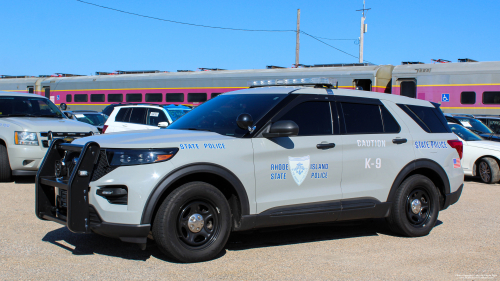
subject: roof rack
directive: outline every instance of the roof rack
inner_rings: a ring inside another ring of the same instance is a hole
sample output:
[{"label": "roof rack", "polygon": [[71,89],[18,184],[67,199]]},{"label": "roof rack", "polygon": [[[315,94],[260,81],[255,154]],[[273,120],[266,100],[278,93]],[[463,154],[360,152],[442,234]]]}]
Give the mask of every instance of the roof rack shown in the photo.
[{"label": "roof rack", "polygon": [[333,64],[320,64],[308,65],[300,64],[296,67],[310,68],[317,67],[345,67],[364,66],[370,66],[374,64],[368,63],[335,63]]},{"label": "roof rack", "polygon": [[195,71],[189,70],[177,70],[177,72],[193,72]]},{"label": "roof rack", "polygon": [[317,88],[338,89],[338,83],[337,79],[331,78],[319,77],[314,78],[302,78],[280,79],[262,80],[248,81],[247,84],[250,88],[262,87],[277,86],[314,86],[312,87]]},{"label": "roof rack", "polygon": [[282,69],[287,67],[276,66],[272,65],[268,65],[267,64],[266,69]]},{"label": "roof rack", "polygon": [[466,58],[462,58],[464,59],[458,59],[458,62],[479,62],[477,61],[472,59]]},{"label": "roof rack", "polygon": [[31,78],[35,76],[21,75],[14,76],[10,75],[0,75],[0,79],[8,79],[23,78]]},{"label": "roof rack", "polygon": [[451,61],[442,59],[431,59],[431,61],[433,61],[435,63],[451,63]]},{"label": "roof rack", "polygon": [[70,74],[60,73],[54,73],[56,74],[48,75],[39,75],[38,77],[42,78],[55,77],[72,77],[87,76],[85,75]]},{"label": "roof rack", "polygon": [[198,68],[199,71],[222,71],[227,69],[212,68]]},{"label": "roof rack", "polygon": [[407,65],[420,64],[424,64],[423,62],[417,61],[414,62],[410,61],[405,61],[407,62],[402,62],[402,65]]},{"label": "roof rack", "polygon": [[116,70],[115,73],[118,74],[142,74],[155,73],[159,73],[162,71],[156,70],[138,70],[126,71]]}]

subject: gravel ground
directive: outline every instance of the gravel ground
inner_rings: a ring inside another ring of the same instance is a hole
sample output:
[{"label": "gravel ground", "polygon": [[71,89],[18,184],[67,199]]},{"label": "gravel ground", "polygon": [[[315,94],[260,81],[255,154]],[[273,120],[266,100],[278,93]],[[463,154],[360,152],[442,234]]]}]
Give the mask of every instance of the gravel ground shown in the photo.
[{"label": "gravel ground", "polygon": [[0,280],[25,279],[59,280],[66,279],[239,279],[320,279],[385,280],[389,279],[406,280],[474,280],[499,279],[500,271],[500,185],[485,185],[468,178],[461,199],[447,210],[440,213],[438,224],[428,236],[417,238],[404,238],[393,235],[386,227],[383,220],[373,220],[332,224],[320,224],[298,227],[277,228],[233,234],[220,257],[212,261],[194,264],[179,264],[165,259],[156,247],[153,241],[149,241],[146,251],[142,251],[135,245],[96,235],[82,235],[72,233],[57,223],[38,220],[34,213],[34,178],[20,178],[15,183],[0,183]]}]

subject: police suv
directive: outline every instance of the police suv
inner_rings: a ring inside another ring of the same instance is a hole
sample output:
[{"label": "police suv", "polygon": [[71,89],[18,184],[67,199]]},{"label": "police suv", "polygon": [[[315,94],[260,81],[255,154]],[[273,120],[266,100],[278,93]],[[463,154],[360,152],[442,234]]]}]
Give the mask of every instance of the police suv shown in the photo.
[{"label": "police suv", "polygon": [[70,144],[58,139],[52,145],[37,176],[36,214],[40,219],[58,222],[77,233],[96,233],[145,246],[148,235],[152,236],[163,253],[181,262],[194,262],[212,259],[223,249],[231,232],[272,226],[315,223],[372,218],[386,218],[392,229],[401,235],[412,237],[427,235],[435,225],[439,212],[458,201],[463,187],[463,171],[459,164],[462,153],[462,144],[450,130],[440,109],[429,102],[400,96],[360,91],[335,89],[329,80],[316,78],[254,82],[259,85],[297,83],[305,84],[300,86],[255,87],[223,94],[201,105],[165,129],[106,134],[77,140]]}]

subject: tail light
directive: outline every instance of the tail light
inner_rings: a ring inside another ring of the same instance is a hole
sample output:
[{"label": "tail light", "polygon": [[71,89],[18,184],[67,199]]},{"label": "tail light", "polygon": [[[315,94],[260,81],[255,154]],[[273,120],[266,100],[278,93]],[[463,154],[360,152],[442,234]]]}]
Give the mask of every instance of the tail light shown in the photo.
[{"label": "tail light", "polygon": [[108,127],[108,125],[104,125],[102,131],[102,133],[103,135]]},{"label": "tail light", "polygon": [[463,143],[459,140],[447,140],[448,144],[453,148],[456,149],[459,155],[460,159],[462,159],[463,155]]}]

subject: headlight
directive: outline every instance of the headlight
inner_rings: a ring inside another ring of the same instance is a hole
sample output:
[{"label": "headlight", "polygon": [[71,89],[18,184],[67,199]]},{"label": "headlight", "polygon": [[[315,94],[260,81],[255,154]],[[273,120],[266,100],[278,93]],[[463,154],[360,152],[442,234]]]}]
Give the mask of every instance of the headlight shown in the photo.
[{"label": "headlight", "polygon": [[37,135],[35,132],[15,131],[15,144],[20,145],[39,145]]},{"label": "headlight", "polygon": [[178,152],[178,148],[167,148],[165,149],[106,149],[106,153],[108,160],[110,166],[123,166],[156,163],[166,161],[170,159]]}]

